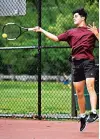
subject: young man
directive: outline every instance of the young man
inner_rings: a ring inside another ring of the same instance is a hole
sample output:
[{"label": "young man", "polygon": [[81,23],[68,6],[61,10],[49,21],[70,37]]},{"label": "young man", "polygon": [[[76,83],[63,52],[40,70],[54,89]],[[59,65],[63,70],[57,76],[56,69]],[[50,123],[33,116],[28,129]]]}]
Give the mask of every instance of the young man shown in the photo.
[{"label": "young man", "polygon": [[[99,41],[99,35],[98,31],[96,27],[93,22],[93,26],[89,25],[86,24],[87,14],[84,8],[78,9],[73,12],[73,19],[74,23],[76,26],[76,28],[71,29],[57,36],[37,26],[32,30],[36,32],[41,32],[43,33],[49,38],[54,41],[64,41],[68,42],[72,49],[72,57],[71,55],[72,67],[73,83],[78,99],[78,103],[80,111],[80,131],[81,131],[85,128],[86,124],[86,122],[91,123],[89,122],[93,122],[98,119],[98,116],[96,110],[97,100],[97,96],[94,88],[95,80],[95,63],[93,54],[93,50],[95,46],[95,42],[98,38]],[[89,92],[91,105],[91,112],[88,117],[85,113],[85,105],[84,88],[85,84],[86,84],[88,92]]]}]

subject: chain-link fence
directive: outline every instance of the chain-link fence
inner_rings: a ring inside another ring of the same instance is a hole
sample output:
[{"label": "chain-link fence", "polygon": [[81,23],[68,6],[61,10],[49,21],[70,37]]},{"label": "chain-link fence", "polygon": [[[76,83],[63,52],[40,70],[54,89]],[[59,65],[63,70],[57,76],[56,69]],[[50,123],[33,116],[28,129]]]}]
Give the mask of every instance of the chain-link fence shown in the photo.
[{"label": "chain-link fence", "polygon": [[[76,114],[75,103],[74,92],[71,81],[71,67],[70,63],[68,59],[70,55],[71,51],[69,45],[65,42],[54,42],[50,40],[42,34],[38,33],[31,32],[27,32],[19,37],[16,41],[7,41],[6,39],[0,38],[0,116],[7,116],[28,117],[35,118],[33,117],[59,118],[73,118]],[[2,36],[2,29],[3,25],[9,22],[13,22],[26,27],[32,27],[38,25],[50,32],[57,35],[73,27],[72,12],[75,9],[79,7],[85,7],[88,13],[88,18],[87,22],[91,24],[95,19],[95,23],[98,27],[98,12],[99,10],[98,5],[98,1],[85,1],[71,0],[70,1],[64,0],[58,1],[51,0],[53,1],[48,1],[42,0],[44,1],[27,0],[25,4],[24,0],[21,4],[24,2],[25,5],[23,15],[17,16],[20,11],[13,15],[10,10],[10,16],[5,15],[5,10],[2,11],[0,22],[0,36]],[[97,41],[96,47],[94,53],[96,60],[96,64],[98,64],[99,58],[98,43]],[[7,0],[6,1],[6,5],[8,6]],[[19,3],[16,7],[18,8]],[[13,2],[11,5],[13,6]],[[14,5],[15,8],[15,2]]]}]

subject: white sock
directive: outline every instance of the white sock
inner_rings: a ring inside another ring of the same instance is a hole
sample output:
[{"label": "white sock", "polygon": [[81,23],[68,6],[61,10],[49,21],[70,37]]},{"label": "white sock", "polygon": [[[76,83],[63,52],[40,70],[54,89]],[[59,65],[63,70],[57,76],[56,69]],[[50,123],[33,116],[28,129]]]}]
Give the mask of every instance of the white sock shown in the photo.
[{"label": "white sock", "polygon": [[96,109],[92,109],[91,111],[94,115],[95,114],[97,113],[96,110]]},{"label": "white sock", "polygon": [[85,113],[81,113],[80,116],[82,118],[83,118],[87,115]]}]

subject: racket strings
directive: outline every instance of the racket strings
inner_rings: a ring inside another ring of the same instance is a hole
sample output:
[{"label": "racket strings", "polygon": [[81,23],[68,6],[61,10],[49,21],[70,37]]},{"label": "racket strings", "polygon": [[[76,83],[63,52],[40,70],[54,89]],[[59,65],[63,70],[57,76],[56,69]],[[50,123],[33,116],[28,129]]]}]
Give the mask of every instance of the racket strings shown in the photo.
[{"label": "racket strings", "polygon": [[19,35],[20,37],[21,31],[20,27],[14,24],[8,24],[10,25],[6,25],[3,30],[3,32],[7,34],[7,38],[10,39],[16,39]]}]

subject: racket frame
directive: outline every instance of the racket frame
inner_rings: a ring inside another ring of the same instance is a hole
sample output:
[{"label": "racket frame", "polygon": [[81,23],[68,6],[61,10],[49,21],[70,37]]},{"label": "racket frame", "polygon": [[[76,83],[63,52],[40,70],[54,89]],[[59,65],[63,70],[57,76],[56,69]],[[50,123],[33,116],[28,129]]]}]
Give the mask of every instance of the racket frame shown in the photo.
[{"label": "racket frame", "polygon": [[[5,39],[10,40],[15,40],[19,37],[22,36],[20,35],[27,31],[33,31],[33,28],[26,28],[15,23],[10,22],[6,24],[5,24],[2,29],[2,35],[4,32],[5,34],[4,29],[7,25],[17,25],[15,26],[19,27],[20,31],[20,33],[17,37],[12,39],[8,38]],[[26,31],[22,32],[22,29]]]}]

